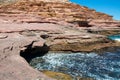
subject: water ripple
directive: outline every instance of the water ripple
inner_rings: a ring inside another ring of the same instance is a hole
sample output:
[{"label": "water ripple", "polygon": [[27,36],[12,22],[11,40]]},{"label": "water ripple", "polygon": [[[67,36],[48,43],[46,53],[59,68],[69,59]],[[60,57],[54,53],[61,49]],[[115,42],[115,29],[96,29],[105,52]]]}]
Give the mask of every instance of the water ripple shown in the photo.
[{"label": "water ripple", "polygon": [[93,78],[97,80],[120,80],[120,53],[119,51],[114,53],[106,52],[106,53],[102,55],[98,55],[94,53],[85,54],[81,53],[72,53],[68,54],[58,53],[52,53],[46,54],[46,55],[42,57],[38,57],[33,59],[32,60],[30,64],[35,68],[39,70],[50,70],[54,71],[61,72],[69,74],[74,77],[80,76],[85,77],[89,77]]}]

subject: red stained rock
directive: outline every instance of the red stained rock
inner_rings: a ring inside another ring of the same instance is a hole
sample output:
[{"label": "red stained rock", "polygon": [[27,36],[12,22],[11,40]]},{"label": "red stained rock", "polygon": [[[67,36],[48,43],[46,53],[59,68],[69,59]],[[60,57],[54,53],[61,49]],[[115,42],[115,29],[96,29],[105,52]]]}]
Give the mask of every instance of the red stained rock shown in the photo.
[{"label": "red stained rock", "polygon": [[17,34],[13,33],[12,34],[8,34],[9,36],[8,38],[3,40],[4,39],[0,40],[1,45],[0,43],[0,79],[5,80],[35,80],[39,79],[50,80],[54,80],[50,78],[45,76],[44,74],[36,70],[29,66],[29,65],[26,61],[26,60],[21,57],[20,56],[20,52],[21,48],[22,48],[32,43],[35,40],[27,40],[32,38],[27,38],[23,36],[16,33]]},{"label": "red stained rock", "polygon": [[[22,1],[24,2],[19,2],[11,5],[1,6],[0,9],[0,80],[43,80],[53,80],[42,73],[30,67],[26,60],[24,59],[20,56],[20,51],[22,50],[23,51],[27,49],[27,47],[31,45],[31,48],[38,47],[43,47],[45,43],[45,45],[51,49],[49,50],[58,51],[90,51],[110,46],[114,46],[111,42],[109,45],[109,41],[105,36],[93,33],[88,32],[86,31],[90,29],[91,31],[96,30],[104,30],[120,30],[120,26],[119,22],[113,21],[111,16],[107,15],[103,13],[99,13],[94,10],[90,10],[89,8],[70,3],[60,3],[54,2],[56,3],[50,2],[30,2]],[[85,25],[84,27],[80,26],[80,22],[83,21],[89,21],[89,19],[92,19],[89,24],[92,27],[89,27]],[[92,21],[97,18],[105,20],[108,20],[108,22],[104,21]],[[43,37],[41,36],[45,34]],[[113,22],[111,22],[112,19]],[[77,20],[77,25],[76,23]]]},{"label": "red stained rock", "polygon": [[[17,32],[21,32],[26,30],[31,31],[44,31],[48,32],[46,31],[56,32],[56,31],[60,32],[59,26],[60,27],[59,25],[58,25],[46,23],[40,24],[35,23],[27,24],[28,23],[20,24],[14,23],[8,24],[10,23],[6,24],[1,24],[0,28],[0,32],[5,33]],[[57,26],[57,27],[56,28],[56,26]]]},{"label": "red stained rock", "polygon": [[45,40],[41,39],[38,40],[40,41],[36,41],[34,42],[32,47],[39,47],[42,46],[40,47],[44,46],[45,42]]}]

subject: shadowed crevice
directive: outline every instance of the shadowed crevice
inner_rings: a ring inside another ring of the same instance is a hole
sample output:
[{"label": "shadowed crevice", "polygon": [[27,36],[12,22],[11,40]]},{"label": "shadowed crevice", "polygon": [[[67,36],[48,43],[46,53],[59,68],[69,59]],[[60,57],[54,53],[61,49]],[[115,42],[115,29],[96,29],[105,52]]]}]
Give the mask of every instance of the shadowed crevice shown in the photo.
[{"label": "shadowed crevice", "polygon": [[88,21],[72,21],[74,22],[70,22],[68,23],[76,24],[80,27],[91,27],[91,24],[90,26]]},{"label": "shadowed crevice", "polygon": [[32,43],[26,47],[28,48],[23,51],[22,49],[20,52],[20,56],[21,56],[26,59],[27,62],[29,63],[31,60],[32,59],[36,57],[39,57],[45,55],[47,52],[48,54],[49,48],[45,43],[42,47],[37,46],[33,48],[32,47],[32,46],[34,42]]}]

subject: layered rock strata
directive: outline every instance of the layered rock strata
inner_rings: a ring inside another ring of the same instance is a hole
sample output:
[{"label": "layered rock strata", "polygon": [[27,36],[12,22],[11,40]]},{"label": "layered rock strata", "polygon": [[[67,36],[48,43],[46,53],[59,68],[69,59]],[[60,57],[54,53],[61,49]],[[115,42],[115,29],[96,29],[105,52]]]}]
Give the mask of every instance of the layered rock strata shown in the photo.
[{"label": "layered rock strata", "polygon": [[0,10],[2,13],[2,11],[5,12],[11,12],[15,10],[25,11],[29,13],[35,13],[39,15],[40,16],[50,19],[56,19],[58,20],[71,21],[69,22],[74,21],[72,22],[77,21],[88,21],[92,19],[92,20],[95,19],[109,20],[113,20],[112,17],[112,16],[102,13],[94,11],[96,10],[90,9],[87,7],[82,6],[75,4],[68,2],[70,3],[59,3],[59,0],[54,1],[54,0],[53,1],[55,2],[51,2],[53,0],[47,0],[50,1],[50,2],[46,2],[39,0],[41,1],[37,1],[35,0],[34,2],[29,0],[24,0],[26,1],[20,1],[16,3],[4,6],[1,6],[2,10]]},{"label": "layered rock strata", "polygon": [[31,1],[36,2],[34,1],[38,2],[42,1],[47,2],[54,2],[65,3],[70,1],[68,0],[28,0],[26,1]]},{"label": "layered rock strata", "polygon": [[[120,31],[120,26],[119,28],[120,23],[116,21],[113,21],[111,16],[102,13],[98,13],[93,10],[89,10],[88,8],[80,6],[75,4],[69,3],[63,3],[43,2],[28,2],[24,1],[22,2],[18,2],[11,5],[11,4],[3,6],[0,7],[0,60],[0,79],[5,80],[41,80],[39,79],[48,80],[53,80],[42,73],[30,67],[28,63],[21,56],[27,58],[28,55],[30,59],[36,56],[36,54],[40,56],[40,55],[44,55],[43,53],[50,51],[75,51],[73,52],[84,51],[89,52],[103,48],[111,46],[120,46],[120,43],[117,43],[108,39],[106,35],[119,33]],[[94,19],[102,19],[102,22],[99,21],[95,22]],[[94,20],[89,20],[89,19],[93,19]],[[111,25],[108,24],[110,23]]]}]

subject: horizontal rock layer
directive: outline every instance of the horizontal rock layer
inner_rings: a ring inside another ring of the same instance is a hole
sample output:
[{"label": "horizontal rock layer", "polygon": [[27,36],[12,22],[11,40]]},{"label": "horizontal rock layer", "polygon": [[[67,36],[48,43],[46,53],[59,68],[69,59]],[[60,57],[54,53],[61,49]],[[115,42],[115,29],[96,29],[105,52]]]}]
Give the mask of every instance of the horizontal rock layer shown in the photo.
[{"label": "horizontal rock layer", "polygon": [[[96,30],[98,30],[98,28],[90,27],[89,28],[87,27],[76,27],[74,24],[65,22],[63,21],[55,21],[49,20],[45,18],[40,17],[36,15],[30,14],[24,14],[26,13],[18,14],[5,14],[1,13],[0,16],[0,44],[0,64],[1,62],[0,69],[0,78],[3,80],[8,80],[6,79],[13,80],[29,80],[34,79],[32,80],[40,79],[51,80],[43,74],[42,73],[31,68],[28,64],[20,55],[22,55],[21,52],[22,51],[24,52],[26,49],[31,50],[35,51],[33,53],[30,51],[25,55],[33,55],[37,52],[36,51],[33,50],[37,50],[39,53],[37,54],[41,54],[41,52],[45,50],[44,46],[46,45],[48,52],[49,50],[54,51],[91,51],[95,49],[100,49],[100,48],[108,46],[109,43],[110,45],[109,46],[115,46],[114,43],[111,43],[111,41],[107,40],[105,36],[104,35],[94,34],[89,32],[88,30],[95,31]],[[117,27],[101,27],[101,31],[104,30],[115,30],[120,28],[116,26]]]},{"label": "horizontal rock layer", "polygon": [[[91,10],[86,7],[83,7],[75,4],[69,3],[64,3],[42,2],[31,2],[21,1],[23,2],[18,2],[13,4],[5,5],[0,7],[0,60],[0,79],[5,80],[37,80],[41,79],[48,80],[53,80],[42,73],[30,67],[28,63],[21,56],[32,58],[36,53],[40,55],[48,51],[75,51],[73,52],[81,51],[85,51],[89,52],[92,51],[111,46],[120,46],[120,43],[117,43],[108,39],[107,39],[106,35],[108,35],[115,34],[120,32],[120,23],[112,20],[112,17],[103,13],[99,13],[94,10]],[[102,19],[102,21],[96,21],[96,19]],[[93,19],[91,20],[88,19]]]},{"label": "horizontal rock layer", "polygon": [[82,6],[76,4],[70,3],[59,3],[59,1],[57,2],[52,2],[36,1],[31,1],[27,0],[29,1],[21,1],[11,4],[3,6],[0,7],[0,9],[1,7],[0,12],[5,12],[3,13],[7,12],[5,13],[14,12],[16,10],[22,11],[26,11],[27,13],[38,14],[40,16],[50,19],[69,21],[88,21],[92,19],[97,19],[108,20],[112,20],[112,16],[102,13],[94,11],[96,10],[90,9],[88,7]]}]

